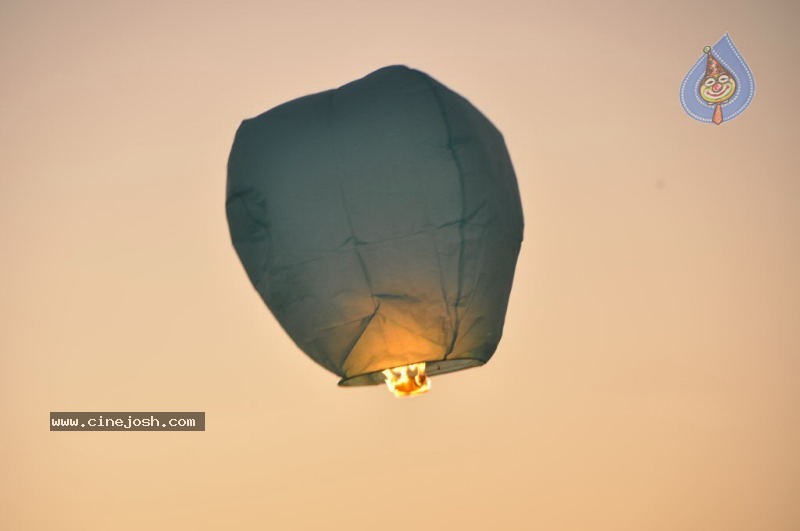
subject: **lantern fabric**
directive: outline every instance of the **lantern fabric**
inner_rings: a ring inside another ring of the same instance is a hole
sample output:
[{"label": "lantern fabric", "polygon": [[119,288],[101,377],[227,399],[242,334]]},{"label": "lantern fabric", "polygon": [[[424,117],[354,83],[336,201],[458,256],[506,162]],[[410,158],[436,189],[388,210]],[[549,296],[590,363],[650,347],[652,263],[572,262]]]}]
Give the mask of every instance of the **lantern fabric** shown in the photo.
[{"label": "lantern fabric", "polygon": [[501,133],[468,101],[424,73],[404,66],[388,66],[339,88],[291,100],[239,125],[229,158],[226,209],[232,241],[251,282],[289,336],[311,359],[340,377],[340,386],[383,383],[382,370],[424,361],[429,376],[480,365],[491,358],[501,338],[509,294],[523,234],[523,218],[515,174]]}]

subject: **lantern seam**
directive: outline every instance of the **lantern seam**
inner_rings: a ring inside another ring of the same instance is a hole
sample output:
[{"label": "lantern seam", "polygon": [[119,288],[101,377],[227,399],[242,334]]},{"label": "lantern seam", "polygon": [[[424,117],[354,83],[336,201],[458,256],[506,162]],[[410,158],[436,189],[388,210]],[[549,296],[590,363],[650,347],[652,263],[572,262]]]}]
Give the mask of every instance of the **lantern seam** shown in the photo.
[{"label": "lantern seam", "polygon": [[[374,310],[373,313],[364,315],[350,320],[336,323],[331,325],[327,325],[316,329],[316,331],[327,331],[331,330],[357,322],[362,321],[369,319],[374,315]],[[313,336],[303,336],[302,340],[305,341]]]},{"label": "lantern seam", "polygon": [[374,310],[371,315],[369,315],[364,325],[361,329],[357,336],[351,344],[347,353],[343,359],[341,363],[340,370],[342,374],[342,378],[346,376],[347,372],[345,368],[346,363],[357,344],[358,344],[380,309],[380,302],[378,302]]},{"label": "lantern seam", "polygon": [[374,290],[366,265],[358,248],[358,244],[359,240],[355,233],[347,203],[346,195],[342,186],[341,177],[341,165],[339,161],[339,152],[337,148],[333,117],[334,113],[334,96],[337,90],[333,90],[328,93],[329,129],[332,138],[331,142],[332,148],[336,163],[335,174],[343,208],[352,240],[352,248],[361,269],[374,306],[373,312],[368,321],[355,340],[342,360],[340,365],[342,372],[346,372],[345,367],[348,360],[358,343],[380,309],[380,302],[375,298]]},{"label": "lantern seam", "polygon": [[[435,230],[431,237],[433,241],[434,249],[437,260],[437,265],[439,273],[440,289],[443,304],[451,327],[453,326],[453,321],[449,304],[447,299],[446,284],[444,279],[444,275],[438,243],[438,230]],[[445,351],[444,356],[446,357],[447,353]],[[445,341],[447,336],[446,334],[445,334]]]},{"label": "lantern seam", "polygon": [[[470,289],[470,296],[469,301],[460,317],[466,317],[469,313],[476,298],[475,295],[475,290],[486,264],[486,246],[481,244],[481,251],[477,269],[476,268],[475,278]],[[483,226],[479,239],[482,243],[488,232],[486,226]],[[452,350],[448,355],[452,354]],[[459,325],[462,324],[460,320]]]},{"label": "lantern seam", "polygon": [[439,344],[439,342],[425,335],[414,330],[394,319],[389,317],[386,313],[382,314],[382,318],[387,322],[393,323],[400,328],[408,331],[415,334],[420,337],[433,344]]},{"label": "lantern seam", "polygon": [[447,360],[449,355],[453,352],[459,329],[460,323],[460,318],[459,305],[461,301],[463,285],[464,233],[465,203],[465,195],[463,169],[453,144],[452,135],[452,130],[441,98],[433,81],[430,77],[422,72],[417,71],[429,87],[433,96],[441,116],[447,137],[447,147],[450,152],[459,177],[459,186],[461,205],[461,209],[458,226],[459,230],[459,246],[458,269],[457,287],[456,298],[454,306],[455,319],[452,325],[452,335],[450,344],[444,355],[443,360]]}]

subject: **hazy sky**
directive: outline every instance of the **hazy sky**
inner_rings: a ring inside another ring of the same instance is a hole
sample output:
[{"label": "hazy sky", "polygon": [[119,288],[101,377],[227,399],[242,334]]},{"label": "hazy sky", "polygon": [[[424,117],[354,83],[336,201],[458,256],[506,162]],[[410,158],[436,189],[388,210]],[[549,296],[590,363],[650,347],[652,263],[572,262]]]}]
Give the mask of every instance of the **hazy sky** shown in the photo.
[{"label": "hazy sky", "polygon": [[[335,2],[11,2],[0,3],[0,226],[2,295],[0,299],[0,528],[12,530],[271,529],[477,529],[572,531],[796,531],[800,526],[800,138],[799,6],[794,2],[519,2],[342,0]],[[289,99],[340,85],[396,62],[423,70],[468,98],[503,131],[517,172],[527,228],[501,346],[487,366],[436,378],[428,396],[398,400],[381,387],[344,389],[293,345],[252,289],[229,241],[224,211],[225,165],[238,122]],[[742,117],[716,128],[685,116],[677,99],[681,80],[705,47],[727,30],[756,76],[756,99]],[[49,411],[150,411],[207,411],[207,431],[183,433],[50,433],[47,424]]]}]

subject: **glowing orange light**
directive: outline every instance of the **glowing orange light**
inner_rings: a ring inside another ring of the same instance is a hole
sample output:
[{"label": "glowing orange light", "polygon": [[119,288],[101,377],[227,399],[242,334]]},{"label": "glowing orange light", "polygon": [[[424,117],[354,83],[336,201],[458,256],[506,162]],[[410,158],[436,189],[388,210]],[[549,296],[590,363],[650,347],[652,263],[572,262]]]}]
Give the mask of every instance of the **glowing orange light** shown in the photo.
[{"label": "glowing orange light", "polygon": [[388,388],[398,397],[418,395],[427,392],[431,387],[431,383],[425,372],[426,362],[417,363],[393,368],[382,371]]}]

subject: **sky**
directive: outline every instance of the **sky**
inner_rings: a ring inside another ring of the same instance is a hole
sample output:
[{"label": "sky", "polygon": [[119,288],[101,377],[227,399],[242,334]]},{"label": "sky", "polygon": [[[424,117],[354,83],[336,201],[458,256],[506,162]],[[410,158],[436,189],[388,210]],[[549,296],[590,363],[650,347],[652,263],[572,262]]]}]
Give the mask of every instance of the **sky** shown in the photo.
[{"label": "sky", "polygon": [[[791,531],[800,528],[800,313],[800,139],[798,3],[786,1],[730,2],[712,6],[696,2],[368,1],[300,2],[3,2],[0,6],[0,286],[0,528],[17,530],[262,529],[406,529]],[[226,160],[238,123],[290,99],[342,85],[389,64],[405,64],[426,72],[469,99],[503,132],[517,174],[526,226],[502,342],[488,365],[435,378],[428,395],[398,400],[381,387],[344,388],[294,346],[253,290],[230,243],[224,209]],[[691,120],[679,107],[678,88],[689,67],[727,31],[749,64],[758,89],[746,113],[719,127]],[[49,432],[50,411],[206,411],[206,432]]]}]

